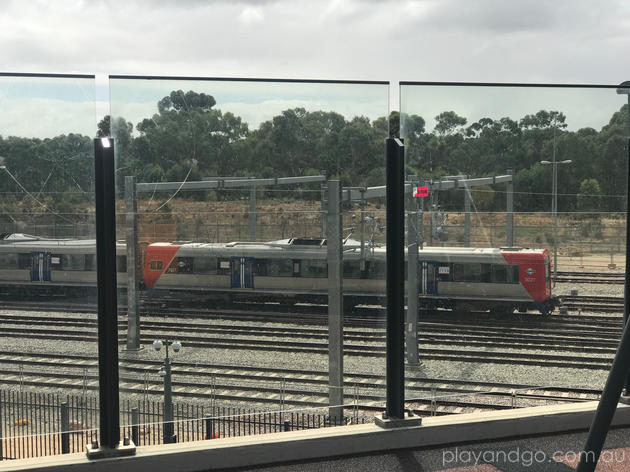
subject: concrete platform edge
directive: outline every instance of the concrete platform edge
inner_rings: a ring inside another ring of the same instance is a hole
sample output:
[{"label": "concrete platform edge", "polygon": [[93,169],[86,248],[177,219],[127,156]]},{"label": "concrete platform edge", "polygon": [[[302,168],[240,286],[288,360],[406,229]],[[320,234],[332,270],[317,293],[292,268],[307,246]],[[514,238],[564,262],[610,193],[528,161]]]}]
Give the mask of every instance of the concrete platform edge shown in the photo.
[{"label": "concrete platform edge", "polygon": [[[58,472],[65,471],[77,472],[88,471],[94,472],[117,470],[115,472],[167,470],[171,472],[189,472],[317,460],[371,453],[386,453],[401,449],[447,446],[462,443],[484,440],[497,440],[520,436],[549,434],[588,429],[598,404],[597,401],[563,406],[527,408],[492,412],[425,418],[422,426],[392,429],[383,429],[373,424],[224,439],[162,446],[138,447],[136,456],[95,461],[88,461],[84,453],[11,462],[0,462],[0,472],[18,470]],[[630,425],[630,406],[619,404],[613,423],[614,426]]]}]

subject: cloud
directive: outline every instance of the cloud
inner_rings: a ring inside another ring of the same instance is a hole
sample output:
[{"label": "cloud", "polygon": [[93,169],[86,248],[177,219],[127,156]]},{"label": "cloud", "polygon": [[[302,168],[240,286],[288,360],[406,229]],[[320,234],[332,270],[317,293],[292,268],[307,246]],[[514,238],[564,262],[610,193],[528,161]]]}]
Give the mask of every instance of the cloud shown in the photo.
[{"label": "cloud", "polygon": [[335,0],[316,2],[304,0],[235,1],[115,0],[58,2],[37,0],[4,2],[0,23],[0,52],[4,70],[32,72],[77,72],[174,76],[319,78],[336,79],[484,81],[592,83],[617,83],[630,78],[630,64],[625,58],[630,47],[630,11],[621,0],[601,0],[595,8],[591,0],[479,0],[472,2],[449,0]]},{"label": "cloud", "polygon": [[264,15],[262,7],[246,7],[242,12],[239,17],[241,22],[246,25],[262,22],[264,19]]}]

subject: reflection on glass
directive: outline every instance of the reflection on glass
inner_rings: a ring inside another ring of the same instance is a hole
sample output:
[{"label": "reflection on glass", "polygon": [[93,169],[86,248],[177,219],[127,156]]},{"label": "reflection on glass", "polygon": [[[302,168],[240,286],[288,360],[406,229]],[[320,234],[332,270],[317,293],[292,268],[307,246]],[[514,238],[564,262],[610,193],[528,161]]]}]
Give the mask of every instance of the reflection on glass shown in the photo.
[{"label": "reflection on glass", "polygon": [[[130,389],[124,400],[140,409],[139,423],[153,422],[162,429],[162,417],[148,417],[142,401],[161,402],[161,393],[172,387],[174,434],[180,438],[191,420],[206,438],[242,434],[255,416],[269,423],[267,431],[302,428],[306,424],[331,425],[345,421],[352,413],[353,386],[329,385],[328,301],[331,284],[329,246],[333,231],[328,220],[328,179],[340,180],[344,189],[338,238],[344,242],[341,275],[344,294],[341,308],[347,318],[363,313],[381,314],[385,290],[384,189],[371,193],[370,188],[384,186],[384,140],[388,135],[388,87],[386,83],[361,83],[219,80],[149,80],[114,77],[110,79],[112,117],[101,124],[105,133],[110,125],[117,145],[117,186],[120,196],[118,236],[130,247],[137,247],[137,299],[142,345],[157,339],[166,341],[178,339],[187,347],[172,361],[172,376],[160,378],[154,366],[162,360],[148,349],[124,357],[120,380]],[[384,366],[382,329],[371,328],[368,337],[354,336],[346,340],[346,351],[353,354],[337,365],[357,382],[369,373],[371,381],[365,401],[383,402],[384,392],[382,381]],[[344,418],[330,419],[329,403],[341,409]],[[376,355],[367,364],[358,356],[364,348]],[[346,333],[363,329],[355,324],[345,328]],[[129,327],[138,316],[129,313]],[[232,414],[232,426],[225,428]]]},{"label": "reflection on glass", "polygon": [[0,381],[0,426],[3,438],[3,459],[14,459],[59,453],[62,447],[59,432],[73,430],[73,436],[67,445],[68,451],[79,451],[98,434],[98,385],[96,329],[96,275],[94,206],[93,137],[96,131],[94,81],[92,76],[24,76],[4,73],[0,78],[0,262],[0,331],[3,371]]},{"label": "reflection on glass", "polygon": [[405,139],[407,168],[417,184],[428,188],[428,196],[413,199],[406,210],[420,210],[418,268],[420,313],[419,335],[428,337],[422,366],[407,387],[410,394],[421,385],[427,390],[412,407],[435,412],[438,404],[444,412],[517,406],[530,406],[596,398],[607,375],[621,329],[625,243],[624,235],[626,195],[627,137],[630,133],[628,98],[623,87],[604,86],[589,87],[441,85],[405,83],[401,85],[401,136]]}]

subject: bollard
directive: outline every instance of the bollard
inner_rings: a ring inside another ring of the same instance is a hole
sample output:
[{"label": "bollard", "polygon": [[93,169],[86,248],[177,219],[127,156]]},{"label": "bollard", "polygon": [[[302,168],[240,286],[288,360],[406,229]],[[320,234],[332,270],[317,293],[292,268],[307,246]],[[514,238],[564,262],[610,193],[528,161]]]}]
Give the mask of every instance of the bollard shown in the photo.
[{"label": "bollard", "polygon": [[68,402],[60,403],[61,436],[61,450],[62,454],[67,454],[70,452],[69,441],[70,437],[69,428],[69,411]]},{"label": "bollard", "polygon": [[289,420],[285,420],[283,430],[286,432],[290,431],[291,428]]},{"label": "bollard", "polygon": [[132,438],[131,436],[132,441],[136,446],[139,445],[139,410],[136,406],[136,408],[132,408],[131,412],[132,418]]}]

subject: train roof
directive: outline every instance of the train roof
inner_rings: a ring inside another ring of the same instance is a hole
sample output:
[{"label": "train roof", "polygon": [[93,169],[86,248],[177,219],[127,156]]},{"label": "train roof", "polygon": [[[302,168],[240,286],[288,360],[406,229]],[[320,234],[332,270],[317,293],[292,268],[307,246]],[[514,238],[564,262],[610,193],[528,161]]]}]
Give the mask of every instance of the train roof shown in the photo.
[{"label": "train roof", "polygon": [[[215,251],[219,253],[231,253],[254,254],[260,251],[266,252],[273,251],[298,255],[303,254],[326,254],[327,240],[323,238],[288,238],[279,240],[264,242],[258,242],[237,241],[226,243],[199,243],[187,242],[165,243],[152,243],[151,247],[159,247],[180,246],[186,252],[196,253],[209,251]],[[23,233],[0,234],[0,248],[5,247],[39,250],[61,247],[69,249],[74,248],[78,250],[96,248],[96,239],[64,239],[44,238]],[[434,257],[438,259],[447,258],[454,255],[471,257],[497,255],[507,253],[532,254],[543,254],[548,252],[544,249],[534,249],[518,247],[488,248],[454,247],[433,247],[429,246],[419,249],[419,253],[423,258]],[[361,250],[361,242],[354,239],[346,238],[342,247],[345,255],[360,254]],[[366,247],[366,253],[384,255],[386,251],[386,246]],[[125,246],[124,241],[118,241],[116,246],[119,250]]]},{"label": "train roof", "polygon": [[[13,233],[0,235],[0,249],[5,248],[40,251],[49,250],[56,248],[63,248],[68,250],[75,249],[80,251],[91,250],[96,250],[96,239],[64,239],[46,238],[20,233]],[[124,248],[125,244],[117,241],[117,249]]]},{"label": "train roof", "polygon": [[[180,253],[198,254],[203,252],[212,251],[221,254],[228,254],[255,255],[260,252],[269,253],[270,251],[291,254],[298,256],[302,254],[318,255],[318,257],[325,257],[326,252],[326,240],[313,238],[308,240],[307,244],[301,243],[295,244],[294,238],[265,242],[246,242],[238,241],[226,243],[153,243],[153,247],[179,246],[184,250]],[[473,258],[487,256],[499,256],[504,253],[537,254],[542,254],[547,250],[541,249],[519,248],[514,247],[506,248],[440,247],[425,247],[418,251],[422,258],[433,257],[437,260],[446,259],[455,255],[459,257],[465,256]],[[361,250],[361,244],[358,240],[348,239],[344,241],[343,250],[345,255],[360,254]],[[373,253],[383,256],[387,250],[383,245],[372,248],[366,248],[368,255]]]},{"label": "train roof", "polygon": [[[189,248],[240,248],[263,249],[269,248],[294,249],[307,249],[320,250],[326,247],[326,239],[322,240],[324,244],[295,244],[293,238],[266,242],[255,242],[237,241],[226,243],[197,243],[187,242],[179,244],[177,243],[154,243],[150,245],[155,246],[161,245],[165,246],[178,245]],[[457,247],[424,246],[419,252],[440,253],[485,253],[508,252],[519,252],[523,253],[544,251],[544,249],[535,249],[519,247],[499,248]],[[361,245],[360,241],[352,239],[346,239],[343,245],[344,250],[360,249]],[[378,250],[385,250],[385,245],[379,245],[374,248]]]}]

